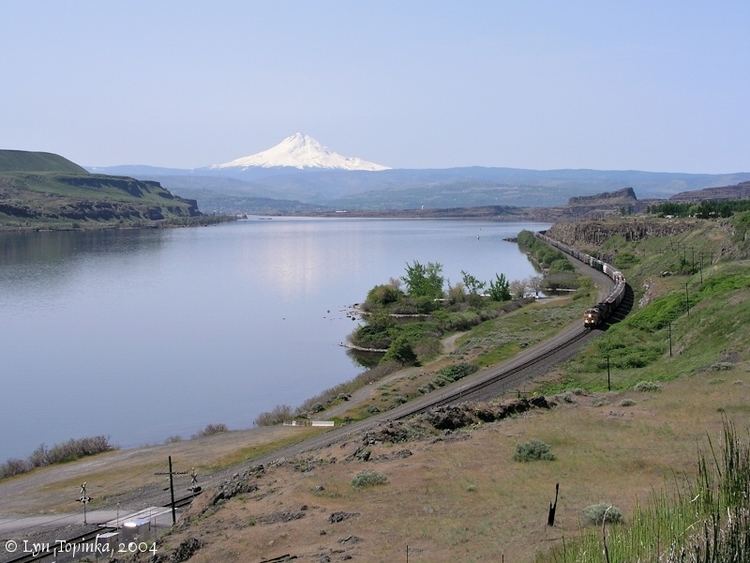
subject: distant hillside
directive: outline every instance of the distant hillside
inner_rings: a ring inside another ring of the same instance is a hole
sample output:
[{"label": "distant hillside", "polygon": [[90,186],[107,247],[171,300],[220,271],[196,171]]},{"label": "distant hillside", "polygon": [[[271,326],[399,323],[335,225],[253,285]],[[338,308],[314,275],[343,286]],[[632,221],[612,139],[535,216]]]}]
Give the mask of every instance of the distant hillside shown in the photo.
[{"label": "distant hillside", "polygon": [[713,200],[729,200],[750,199],[750,182],[743,182],[735,185],[716,187],[678,193],[669,198],[670,200],[688,202],[692,201]]},{"label": "distant hillside", "polygon": [[56,154],[43,152],[35,152],[16,150],[0,150],[0,174],[11,172],[53,172],[67,174],[89,174],[84,168],[61,156]]},{"label": "distant hillside", "polygon": [[436,209],[477,206],[507,206],[536,207],[565,205],[571,197],[593,195],[631,185],[639,198],[665,198],[686,190],[726,185],[750,180],[750,173],[714,174],[700,174],[599,170],[536,170],[505,168],[471,167],[440,169],[364,171],[317,169],[299,169],[287,167],[263,167],[181,170],[139,166],[120,166],[108,168],[94,168],[93,171],[133,175],[141,179],[157,180],[180,195],[215,204],[229,196],[234,205],[243,205],[242,211],[252,212],[257,198],[269,198],[337,209],[368,211],[410,209]]},{"label": "distant hillside", "polygon": [[69,228],[95,228],[125,226],[153,226],[165,223],[185,221],[200,215],[196,201],[175,196],[157,182],[137,180],[133,178],[89,173],[82,167],[56,154],[9,150],[0,150],[0,229]]}]

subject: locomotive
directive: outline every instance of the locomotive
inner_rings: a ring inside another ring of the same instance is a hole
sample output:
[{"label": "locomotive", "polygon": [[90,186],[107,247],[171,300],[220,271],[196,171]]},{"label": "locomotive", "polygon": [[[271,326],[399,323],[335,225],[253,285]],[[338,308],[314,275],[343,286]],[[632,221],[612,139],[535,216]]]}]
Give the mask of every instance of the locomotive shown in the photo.
[{"label": "locomotive", "polygon": [[585,328],[592,329],[603,324],[617,309],[622,301],[625,294],[626,282],[624,275],[613,266],[590,255],[549,237],[543,231],[535,233],[536,237],[548,244],[586,264],[593,268],[602,272],[613,281],[614,285],[610,292],[603,300],[584,312],[583,322]]}]

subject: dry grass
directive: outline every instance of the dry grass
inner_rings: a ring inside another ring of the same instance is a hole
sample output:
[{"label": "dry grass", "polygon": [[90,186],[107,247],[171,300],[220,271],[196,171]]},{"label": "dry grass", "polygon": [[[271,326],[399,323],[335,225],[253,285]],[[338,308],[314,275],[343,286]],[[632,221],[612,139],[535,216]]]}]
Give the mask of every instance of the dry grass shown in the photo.
[{"label": "dry grass", "polygon": [[167,456],[172,455],[177,470],[189,470],[194,466],[200,475],[224,467],[306,438],[317,430],[283,427],[274,427],[243,431],[226,432],[203,438],[130,450],[119,450],[61,465],[38,469],[28,474],[0,481],[0,495],[4,514],[33,514],[77,511],[80,507],[74,500],[77,496],[79,484],[84,480],[88,482],[88,491],[94,498],[91,509],[106,505],[108,497],[129,491],[158,480],[152,473],[166,470]]}]

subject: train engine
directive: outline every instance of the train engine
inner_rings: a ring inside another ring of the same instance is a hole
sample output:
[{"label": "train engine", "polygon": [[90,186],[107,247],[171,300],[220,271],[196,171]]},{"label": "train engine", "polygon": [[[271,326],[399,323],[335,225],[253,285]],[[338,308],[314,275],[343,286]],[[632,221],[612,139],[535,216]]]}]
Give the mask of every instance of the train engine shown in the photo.
[{"label": "train engine", "polygon": [[600,308],[597,305],[586,310],[584,314],[584,327],[590,329],[599,326],[602,321]]}]

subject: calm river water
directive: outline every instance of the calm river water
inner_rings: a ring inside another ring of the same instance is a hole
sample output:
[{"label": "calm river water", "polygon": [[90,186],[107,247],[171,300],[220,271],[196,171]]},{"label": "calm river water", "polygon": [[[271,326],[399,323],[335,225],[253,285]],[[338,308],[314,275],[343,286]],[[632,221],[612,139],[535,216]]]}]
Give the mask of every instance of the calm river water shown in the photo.
[{"label": "calm river water", "polygon": [[256,414],[281,403],[296,405],[325,388],[348,379],[361,370],[339,345],[357,325],[342,313],[346,306],[362,300],[369,288],[401,274],[407,260],[439,261],[450,281],[459,281],[462,268],[485,280],[502,271],[510,279],[529,277],[534,269],[515,245],[501,240],[525,228],[540,229],[547,225],[456,221],[275,218],[271,220],[251,220],[205,228],[82,233],[0,234],[0,333],[2,401],[0,412],[0,461],[13,456],[25,456],[41,443],[51,444],[73,437],[105,433],[123,447],[162,441],[175,433],[186,437],[209,423],[222,422],[233,428],[249,428]]}]

